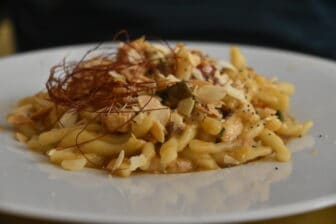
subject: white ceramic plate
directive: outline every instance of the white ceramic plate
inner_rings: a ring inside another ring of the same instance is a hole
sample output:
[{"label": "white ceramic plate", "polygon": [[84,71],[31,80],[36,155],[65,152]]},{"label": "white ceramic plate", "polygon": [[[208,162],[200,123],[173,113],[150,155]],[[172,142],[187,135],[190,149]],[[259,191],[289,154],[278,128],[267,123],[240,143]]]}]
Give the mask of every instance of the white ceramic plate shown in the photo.
[{"label": "white ceramic plate", "polygon": [[[335,120],[336,112],[335,98],[336,94],[336,63],[309,56],[289,52],[252,47],[241,47],[251,66],[261,73],[294,83],[296,87],[296,93],[293,98],[291,111],[300,120],[312,119],[316,124],[308,136],[291,142],[289,147],[295,152],[291,163],[261,162],[223,170],[177,175],[139,175],[126,179],[108,178],[107,174],[87,169],[80,172],[68,172],[49,164],[46,158],[29,151],[22,145],[14,141],[10,132],[4,130],[0,134],[0,210],[18,215],[32,216],[40,218],[86,222],[120,223],[141,222],[146,223],[169,222],[188,222],[192,223],[215,222],[234,222],[269,218],[288,215],[328,206],[336,203],[336,124]],[[91,47],[88,46],[75,46],[41,51],[0,59],[0,109],[1,123],[5,124],[5,116],[17,99],[34,93],[43,89],[50,67],[67,55],[71,58],[78,58]],[[215,57],[227,59],[228,46],[220,44],[191,43],[187,46],[201,49]],[[317,150],[317,154],[310,153],[311,149]]]}]

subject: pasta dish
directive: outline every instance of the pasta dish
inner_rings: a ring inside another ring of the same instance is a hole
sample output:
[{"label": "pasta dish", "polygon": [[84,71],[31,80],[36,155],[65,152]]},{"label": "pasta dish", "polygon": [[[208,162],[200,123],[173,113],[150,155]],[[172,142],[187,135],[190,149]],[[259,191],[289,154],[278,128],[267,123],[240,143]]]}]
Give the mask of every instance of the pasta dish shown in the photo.
[{"label": "pasta dish", "polygon": [[283,163],[291,160],[291,153],[285,144],[290,138],[301,137],[312,127],[312,122],[297,123],[288,113],[290,97],[295,91],[292,84],[264,77],[247,65],[244,55],[234,45],[230,50],[230,62],[215,59],[198,50],[190,49],[180,42],[173,47],[168,44],[151,43],[142,38],[131,41],[122,42],[116,50],[92,56],[97,47],[91,50],[76,62],[64,61],[50,68],[50,76],[46,83],[46,91],[19,100],[18,105],[6,118],[15,129],[16,140],[27,144],[28,149],[45,154],[51,162],[67,170],[78,170],[87,167],[106,170],[113,175],[125,177],[138,172],[155,173],[180,173],[224,168],[239,165],[266,157]]}]

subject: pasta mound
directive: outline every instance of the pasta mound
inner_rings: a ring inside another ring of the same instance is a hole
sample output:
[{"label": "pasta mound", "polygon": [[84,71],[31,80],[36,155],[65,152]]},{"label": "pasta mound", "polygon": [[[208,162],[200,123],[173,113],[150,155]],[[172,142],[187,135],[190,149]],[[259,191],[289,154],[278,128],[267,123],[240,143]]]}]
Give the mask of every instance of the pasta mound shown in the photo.
[{"label": "pasta mound", "polygon": [[173,48],[167,45],[153,44],[141,38],[134,41],[121,43],[115,53],[96,56],[87,59],[87,55],[76,63],[63,63],[52,68],[49,79],[46,84],[47,92],[41,92],[20,100],[17,107],[7,117],[8,122],[15,127],[17,140],[26,143],[29,149],[45,154],[51,162],[68,170],[79,170],[85,167],[104,169],[114,175],[125,177],[137,172],[156,173],[179,173],[218,169],[242,164],[266,157],[285,163],[291,159],[291,154],[285,144],[288,139],[304,135],[312,126],[312,122],[297,123],[288,113],[290,97],[295,91],[292,84],[266,78],[258,74],[247,65],[245,58],[237,47],[230,48],[230,62],[214,59],[197,50],[188,49],[184,44],[178,44]]}]

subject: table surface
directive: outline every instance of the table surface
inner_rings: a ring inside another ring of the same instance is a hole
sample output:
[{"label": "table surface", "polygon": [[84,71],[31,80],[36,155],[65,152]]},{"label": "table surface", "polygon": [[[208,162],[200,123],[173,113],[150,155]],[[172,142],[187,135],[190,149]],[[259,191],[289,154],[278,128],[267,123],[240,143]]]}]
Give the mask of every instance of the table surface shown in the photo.
[{"label": "table surface", "polygon": [[[335,223],[336,217],[336,206],[331,207],[323,209],[298,215],[283,218],[253,222],[249,224],[275,224],[279,223],[284,224],[313,223],[319,223],[328,224]],[[13,32],[13,29],[9,20],[5,20],[0,23],[0,57],[12,54],[15,52],[15,44]],[[60,222],[53,222],[40,220],[29,218],[19,217],[3,213],[0,212],[0,223],[30,224],[60,224]]]}]

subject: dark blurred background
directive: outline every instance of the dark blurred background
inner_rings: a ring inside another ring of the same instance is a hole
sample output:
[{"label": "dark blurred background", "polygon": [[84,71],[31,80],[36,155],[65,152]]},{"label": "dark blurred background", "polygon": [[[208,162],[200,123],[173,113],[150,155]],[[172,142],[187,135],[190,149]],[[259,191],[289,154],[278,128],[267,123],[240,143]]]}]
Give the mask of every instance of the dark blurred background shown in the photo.
[{"label": "dark blurred background", "polygon": [[168,40],[199,40],[241,43],[276,47],[318,55],[329,58],[336,59],[336,0],[233,0],[229,1],[211,0],[167,0],[163,1],[153,0],[67,0],[0,0],[0,20],[3,19],[3,31],[0,30],[0,40],[5,39],[8,43],[3,43],[1,48],[18,52],[54,46],[111,40],[116,32],[122,29],[128,29],[132,39],[142,35],[153,36]]}]

